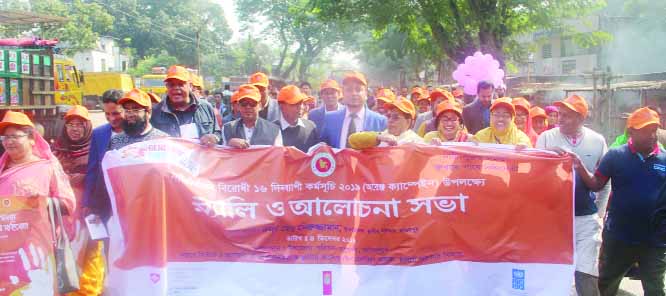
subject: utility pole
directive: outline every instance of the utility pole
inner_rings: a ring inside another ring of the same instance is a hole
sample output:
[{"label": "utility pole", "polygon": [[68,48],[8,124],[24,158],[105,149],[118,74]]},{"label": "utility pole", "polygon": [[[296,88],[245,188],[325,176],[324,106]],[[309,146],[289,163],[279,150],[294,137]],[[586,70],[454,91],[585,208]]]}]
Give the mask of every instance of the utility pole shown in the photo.
[{"label": "utility pole", "polygon": [[202,75],[201,66],[201,61],[200,42],[200,30],[199,28],[196,32],[196,46],[197,64],[197,69],[199,72],[200,77]]}]

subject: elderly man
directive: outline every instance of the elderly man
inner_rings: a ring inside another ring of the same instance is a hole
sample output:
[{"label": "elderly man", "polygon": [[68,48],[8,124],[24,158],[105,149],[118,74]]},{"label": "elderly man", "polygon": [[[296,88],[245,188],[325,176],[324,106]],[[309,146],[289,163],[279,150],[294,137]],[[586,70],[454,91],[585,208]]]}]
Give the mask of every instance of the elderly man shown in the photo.
[{"label": "elderly man", "polygon": [[364,75],[358,72],[348,72],[343,79],[343,97],[344,109],[326,114],[324,121],[324,126],[321,132],[321,140],[325,142],[330,146],[337,148],[344,148],[348,147],[348,137],[355,132],[366,131],[382,131],[386,129],[386,117],[366,108],[367,92],[367,82]]},{"label": "elderly man", "polygon": [[173,137],[178,137],[192,139],[200,139],[202,144],[211,146],[219,142],[221,135],[219,124],[216,118],[213,106],[205,100],[196,98],[192,90],[190,79],[190,74],[184,67],[178,66],[171,66],[164,81],[167,89],[167,97],[154,107],[153,107],[151,120],[151,124],[156,128],[163,131]]},{"label": "elderly man", "polygon": [[234,148],[245,149],[250,147],[250,145],[265,145],[282,146],[282,137],[279,126],[260,117],[259,114],[262,108],[260,91],[253,85],[246,84],[240,86],[235,96],[238,101],[240,115],[239,119],[226,123],[223,127],[223,143]]},{"label": "elderly man", "polygon": [[474,101],[463,108],[463,122],[470,133],[475,134],[479,131],[490,126],[490,108],[494,94],[494,86],[491,82],[485,81],[480,81],[477,85],[477,96]]},{"label": "elderly man", "polygon": [[267,75],[261,72],[256,72],[250,76],[248,83],[256,87],[260,91],[261,97],[261,110],[259,114],[260,117],[271,122],[273,122],[280,119],[280,112],[278,104],[275,100],[270,98],[268,94],[268,90],[272,88],[269,84],[269,80]]},{"label": "elderly man", "polygon": [[313,146],[319,142],[319,136],[315,124],[310,120],[302,118],[303,109],[303,105],[307,98],[306,94],[302,93],[296,85],[287,85],[281,89],[278,95],[278,101],[281,111],[281,119],[273,123],[280,126],[284,146],[293,146],[302,151],[306,152]]},{"label": "elderly man", "polygon": [[323,102],[323,106],[309,111],[308,115],[308,119],[314,122],[318,129],[321,130],[323,127],[324,118],[326,113],[340,110],[344,107],[339,103],[341,96],[341,90],[338,84],[335,80],[330,79],[323,82],[320,86],[320,98]]},{"label": "elderly man", "polygon": [[[575,284],[579,295],[599,295],[598,287],[599,253],[601,234],[601,218],[604,214],[609,193],[607,189],[595,196],[594,191],[581,180],[578,174],[575,186],[575,219],[576,259]],[[562,116],[560,127],[545,131],[536,140],[536,148],[546,149],[563,150],[575,155],[581,159],[584,166],[590,170],[594,170],[601,160],[607,150],[606,142],[603,136],[583,125],[588,113],[588,106],[586,101],[582,96],[572,95],[564,100],[555,103],[561,111]]]}]

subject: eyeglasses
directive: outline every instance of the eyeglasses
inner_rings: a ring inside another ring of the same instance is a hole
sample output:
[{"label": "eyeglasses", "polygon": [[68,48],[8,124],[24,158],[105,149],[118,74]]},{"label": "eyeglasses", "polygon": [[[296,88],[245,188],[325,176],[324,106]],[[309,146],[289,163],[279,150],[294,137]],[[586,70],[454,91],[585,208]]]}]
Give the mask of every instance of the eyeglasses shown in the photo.
[{"label": "eyeglasses", "polygon": [[498,119],[511,119],[512,117],[513,116],[509,113],[498,113],[492,112],[491,115],[492,116]]},{"label": "eyeglasses", "polygon": [[242,101],[238,104],[242,107],[256,107],[258,104],[258,102],[254,101]]},{"label": "eyeglasses", "polygon": [[0,141],[5,142],[10,140],[14,140],[15,141],[21,138],[26,137],[29,135],[27,134],[18,134],[14,135],[10,135],[0,136]]},{"label": "eyeglasses", "polygon": [[124,111],[128,114],[138,114],[142,112],[145,112],[146,110],[142,108],[137,108],[139,109],[124,109]]},{"label": "eyeglasses", "polygon": [[122,111],[115,111],[113,112],[105,112],[106,117],[107,116],[111,115],[116,116],[122,115],[123,114]]},{"label": "eyeglasses", "polygon": [[69,123],[64,125],[66,125],[66,127],[74,129],[84,129],[85,127],[85,125],[81,124],[75,124]]}]

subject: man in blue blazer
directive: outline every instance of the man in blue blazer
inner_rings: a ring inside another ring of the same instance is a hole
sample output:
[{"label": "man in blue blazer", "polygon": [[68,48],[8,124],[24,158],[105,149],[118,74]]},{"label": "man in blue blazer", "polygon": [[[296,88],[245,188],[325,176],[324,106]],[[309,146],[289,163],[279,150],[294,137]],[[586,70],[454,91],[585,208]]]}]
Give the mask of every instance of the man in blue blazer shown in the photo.
[{"label": "man in blue blazer", "polygon": [[369,109],[366,107],[367,95],[367,82],[364,75],[358,72],[350,72],[345,75],[342,85],[343,101],[345,107],[341,110],[330,112],[325,115],[321,136],[321,140],[330,146],[336,148],[346,148],[348,145],[348,136],[356,132],[367,131],[375,131],[380,132],[385,130],[387,121],[386,117]]},{"label": "man in blue blazer", "polygon": [[95,183],[101,172],[101,162],[108,148],[111,137],[116,134],[122,133],[122,122],[124,118],[123,108],[117,102],[123,95],[122,91],[111,89],[104,92],[102,96],[103,107],[108,123],[98,127],[93,130],[89,153],[89,157],[87,167],[87,173],[84,181],[85,187],[83,199],[83,206],[90,209],[98,209],[104,201],[96,200],[93,194]]},{"label": "man in blue blazer", "polygon": [[314,122],[318,130],[322,130],[324,123],[325,114],[331,112],[340,110],[344,108],[339,102],[341,95],[341,90],[336,80],[330,79],[323,82],[320,87],[320,92],[319,94],[322,101],[322,106],[318,108],[309,111],[308,115],[308,119]]}]

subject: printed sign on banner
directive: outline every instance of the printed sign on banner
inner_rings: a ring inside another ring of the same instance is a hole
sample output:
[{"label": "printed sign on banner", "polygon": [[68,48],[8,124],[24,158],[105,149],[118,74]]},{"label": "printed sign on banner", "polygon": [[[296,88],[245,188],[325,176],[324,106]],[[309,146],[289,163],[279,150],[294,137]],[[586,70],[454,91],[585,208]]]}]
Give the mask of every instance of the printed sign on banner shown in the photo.
[{"label": "printed sign on banner", "polygon": [[103,162],[105,177],[112,200],[113,216],[108,225],[110,240],[110,271],[107,283],[111,295],[125,295],[131,291],[143,295],[204,295],[219,293],[234,295],[440,295],[442,291],[452,291],[449,295],[562,295],[570,291],[573,275],[573,185],[570,159],[533,149],[517,153],[512,149],[480,146],[404,146],[372,149],[367,151],[335,150],[322,145],[307,155],[293,148],[268,147],[245,150],[208,149],[184,140],[163,139],[136,144],[108,153]]},{"label": "printed sign on banner", "polygon": [[29,198],[4,196],[0,198],[0,295],[14,295],[33,296],[53,295],[54,287],[54,267],[52,249],[52,236],[44,197],[33,197]]}]

